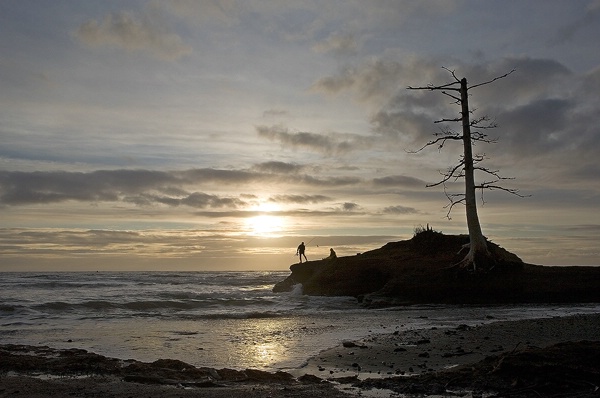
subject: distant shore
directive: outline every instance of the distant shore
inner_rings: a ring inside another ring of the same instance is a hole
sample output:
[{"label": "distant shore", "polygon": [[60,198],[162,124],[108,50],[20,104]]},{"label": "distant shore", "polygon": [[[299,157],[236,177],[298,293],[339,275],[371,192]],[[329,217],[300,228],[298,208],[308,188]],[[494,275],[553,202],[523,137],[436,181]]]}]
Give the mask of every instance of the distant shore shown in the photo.
[{"label": "distant shore", "polygon": [[[496,322],[474,326],[395,331],[382,335],[371,335],[359,341],[346,341],[309,359],[306,366],[287,373],[273,373],[251,370],[242,371],[196,368],[175,360],[160,360],[151,364],[107,358],[81,350],[56,350],[40,347],[0,345],[0,395],[14,397],[37,397],[60,396],[83,397],[95,396],[134,397],[161,396],[169,398],[199,396],[216,398],[236,396],[255,397],[311,397],[332,398],[347,397],[349,393],[371,388],[380,384],[393,389],[399,382],[413,379],[408,375],[434,377],[447,369],[460,369],[460,365],[472,365],[492,356],[523,352],[551,346],[556,343],[600,340],[600,313],[556,318]],[[372,377],[379,381],[364,381]]]}]

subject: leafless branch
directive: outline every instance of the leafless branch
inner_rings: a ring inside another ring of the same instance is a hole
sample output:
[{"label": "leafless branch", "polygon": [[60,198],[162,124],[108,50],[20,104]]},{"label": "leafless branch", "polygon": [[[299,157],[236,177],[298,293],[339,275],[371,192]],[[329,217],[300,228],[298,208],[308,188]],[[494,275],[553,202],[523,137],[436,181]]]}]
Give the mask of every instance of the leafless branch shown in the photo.
[{"label": "leafless branch", "polygon": [[484,183],[474,187],[477,189],[481,189],[482,191],[489,190],[500,190],[511,194],[522,198],[529,197],[532,195],[524,195],[520,193],[518,189],[508,188],[490,183]]},{"label": "leafless branch", "polygon": [[455,73],[455,70],[452,70],[444,66],[442,66],[442,70],[443,69],[447,71],[452,75],[456,82],[460,83],[460,78],[459,80]]},{"label": "leafless branch", "polygon": [[451,94],[445,91],[442,91],[442,94],[446,95],[450,97],[455,100],[454,104],[460,104],[461,100],[461,98],[457,96]]},{"label": "leafless branch", "polygon": [[486,134],[479,132],[476,131],[471,133],[471,137],[472,141],[477,142],[483,142],[493,144],[493,143],[497,143],[498,139],[496,138],[492,139],[488,138]]},{"label": "leafless branch", "polygon": [[434,121],[434,123],[438,123],[451,122],[460,122],[462,119],[462,117],[458,118],[450,119],[442,119]]},{"label": "leafless branch", "polygon": [[468,90],[481,86],[485,85],[490,84],[498,80],[506,77],[516,71],[516,69],[512,69],[511,71],[501,76],[498,76],[488,81],[473,85],[471,85],[468,89]]},{"label": "leafless branch", "polygon": [[427,86],[417,87],[408,86],[407,89],[412,90],[427,90],[432,91],[441,90],[445,90],[445,89],[459,92],[461,88],[457,88],[451,87],[457,84],[457,82],[453,82],[444,85],[436,86],[432,84],[428,84]]},{"label": "leafless branch", "polygon": [[[427,184],[427,187],[443,186],[445,194],[449,202],[445,207],[449,210],[445,216],[449,219],[454,206],[466,202],[466,193],[449,193],[447,184],[454,182],[476,169],[486,175],[488,180],[474,187],[476,189],[481,189],[481,200],[485,204],[484,191],[489,190],[500,190],[521,197],[525,197],[516,189],[506,188],[501,185],[503,181],[514,179],[501,176],[498,170],[493,170],[481,165],[486,158],[485,154],[472,155],[469,149],[469,163],[472,162],[473,168],[465,171],[466,162],[463,155],[455,165],[440,173],[442,177],[438,182]],[[459,141],[470,137],[469,145],[474,145],[479,142],[488,143],[496,143],[498,139],[490,137],[483,131],[497,127],[496,121],[486,116],[474,117],[468,122],[468,130],[463,125],[463,133],[461,134],[448,130],[435,134],[436,138],[428,142],[419,149],[411,153],[419,152],[430,146],[437,146],[440,152],[449,140]],[[452,77],[453,81],[445,84],[435,85],[431,83],[425,86],[417,87],[409,86],[408,89],[413,90],[442,91],[440,92],[453,100],[454,105],[464,106],[462,96],[468,95],[464,90],[461,94],[461,86],[467,90],[486,85],[506,77],[515,72],[515,68],[509,72],[486,81],[466,87],[466,79],[459,79],[454,70],[442,66]],[[450,123],[463,122],[470,115],[474,115],[475,109],[462,109],[458,117],[445,117],[433,123]],[[474,189],[472,184],[470,189]]]},{"label": "leafless branch", "polygon": [[[454,82],[449,83],[442,85],[434,85],[430,83],[426,86],[422,87],[416,87],[408,86],[407,89],[414,90],[427,90],[431,91],[448,89],[449,90],[460,92],[460,88],[452,87],[458,84],[460,85],[460,81],[457,77],[454,70],[450,70],[449,68],[442,66],[442,68],[450,73],[455,80]],[[452,97],[457,100],[460,101],[460,97]],[[450,94],[444,93],[448,96]]]},{"label": "leafless branch", "polygon": [[443,178],[439,181],[431,184],[427,184],[426,187],[432,187],[442,185],[445,187],[445,183],[452,179],[457,180],[463,177],[463,170],[465,162],[463,158],[459,163],[454,166],[450,168],[445,172],[440,172]]},{"label": "leafless branch", "polygon": [[[479,129],[489,129],[498,128],[497,124],[495,120],[491,120],[489,116],[485,115],[478,118],[474,119],[470,121],[470,125],[471,127],[475,127]],[[483,122],[487,122],[484,125]]]},{"label": "leafless branch", "polygon": [[428,142],[420,148],[417,150],[411,150],[406,152],[411,153],[416,153],[420,152],[426,148],[438,144],[438,151],[440,151],[444,146],[447,140],[459,140],[463,139],[460,136],[456,135],[445,135],[445,136],[437,138]]},{"label": "leafless branch", "polygon": [[458,204],[464,203],[466,198],[464,194],[454,193],[451,194],[447,192],[447,188],[445,184],[444,185],[444,192],[449,202],[446,206],[443,207],[447,209],[446,218],[451,221],[451,216],[450,216],[454,207]]}]

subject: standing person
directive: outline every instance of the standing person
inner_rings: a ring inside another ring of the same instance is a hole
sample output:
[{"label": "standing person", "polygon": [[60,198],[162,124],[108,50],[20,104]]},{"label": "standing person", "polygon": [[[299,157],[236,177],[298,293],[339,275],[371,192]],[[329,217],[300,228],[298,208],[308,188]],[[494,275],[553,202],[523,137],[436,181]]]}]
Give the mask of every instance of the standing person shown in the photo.
[{"label": "standing person", "polygon": [[303,241],[298,247],[297,250],[296,255],[300,256],[299,257],[300,263],[302,263],[302,257],[303,255],[306,262],[307,260],[305,253],[305,245]]}]

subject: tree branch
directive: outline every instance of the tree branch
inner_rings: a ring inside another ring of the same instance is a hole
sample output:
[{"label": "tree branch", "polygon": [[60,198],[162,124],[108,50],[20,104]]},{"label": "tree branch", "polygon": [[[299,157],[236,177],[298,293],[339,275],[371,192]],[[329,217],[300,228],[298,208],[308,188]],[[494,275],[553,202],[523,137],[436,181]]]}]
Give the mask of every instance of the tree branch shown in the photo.
[{"label": "tree branch", "polygon": [[458,164],[451,168],[450,168],[445,172],[439,172],[444,177],[440,181],[431,184],[427,184],[426,187],[432,187],[437,186],[443,184],[445,189],[445,183],[452,179],[457,180],[463,176],[462,171],[465,163],[463,158]]},{"label": "tree branch", "polygon": [[457,96],[451,94],[444,91],[442,91],[442,94],[446,95],[450,97],[455,100],[455,104],[460,104],[461,100],[461,98]]},{"label": "tree branch", "polygon": [[512,69],[511,71],[501,76],[498,76],[488,81],[473,85],[472,84],[469,88],[468,86],[468,90],[481,86],[485,85],[490,84],[498,80],[506,77],[516,71],[516,69]]},{"label": "tree branch", "polygon": [[452,86],[461,83],[459,82],[453,82],[444,85],[436,86],[432,84],[422,87],[416,87],[408,86],[407,89],[412,90],[427,90],[432,91],[439,90],[443,90],[445,89],[460,92],[460,88],[453,88]]},{"label": "tree branch", "polygon": [[[463,138],[457,135],[449,135],[453,133],[447,133],[448,135],[430,141],[417,150],[411,151],[406,151],[409,153],[416,153],[420,152],[426,148],[437,144],[440,143],[438,147],[438,151],[442,149],[445,144],[446,140],[460,140]],[[435,135],[439,135],[439,132],[438,134]]]},{"label": "tree branch", "polygon": [[464,194],[451,194],[447,192],[447,188],[445,184],[444,185],[444,191],[445,195],[449,201],[449,202],[444,208],[448,209],[447,211],[446,218],[451,221],[451,216],[450,216],[455,205],[462,203],[464,203],[466,198]]}]

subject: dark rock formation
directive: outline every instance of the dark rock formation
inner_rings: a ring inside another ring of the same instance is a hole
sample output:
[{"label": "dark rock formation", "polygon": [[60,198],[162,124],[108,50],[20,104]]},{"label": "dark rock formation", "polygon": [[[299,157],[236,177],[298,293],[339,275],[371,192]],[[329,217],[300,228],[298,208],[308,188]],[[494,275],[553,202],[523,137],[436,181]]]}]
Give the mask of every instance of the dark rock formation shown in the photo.
[{"label": "dark rock formation", "polygon": [[160,359],[151,363],[142,362],[134,360],[122,360],[107,357],[80,349],[55,349],[45,346],[14,345],[13,344],[0,345],[0,373],[13,372],[20,374],[34,374],[38,373],[68,377],[80,375],[111,375],[121,377],[124,381],[147,384],[176,385],[183,385],[193,387],[210,387],[218,385],[218,383],[251,381],[255,382],[291,384],[295,382],[293,376],[284,372],[271,373],[254,369],[238,370],[224,368],[218,369],[203,367],[195,367],[182,361],[170,359]]},{"label": "dark rock formation", "polygon": [[273,287],[274,292],[291,291],[294,285],[302,284],[304,294],[331,296],[355,296],[369,306],[418,303],[471,303],[476,304],[542,302],[600,302],[600,267],[549,267],[526,264],[519,257],[488,241],[488,247],[495,260],[496,266],[489,270],[475,272],[454,267],[464,256],[468,239],[467,235],[447,235],[431,230],[426,230],[409,240],[389,243],[378,249],[354,256],[295,264],[290,267],[291,275]]}]

